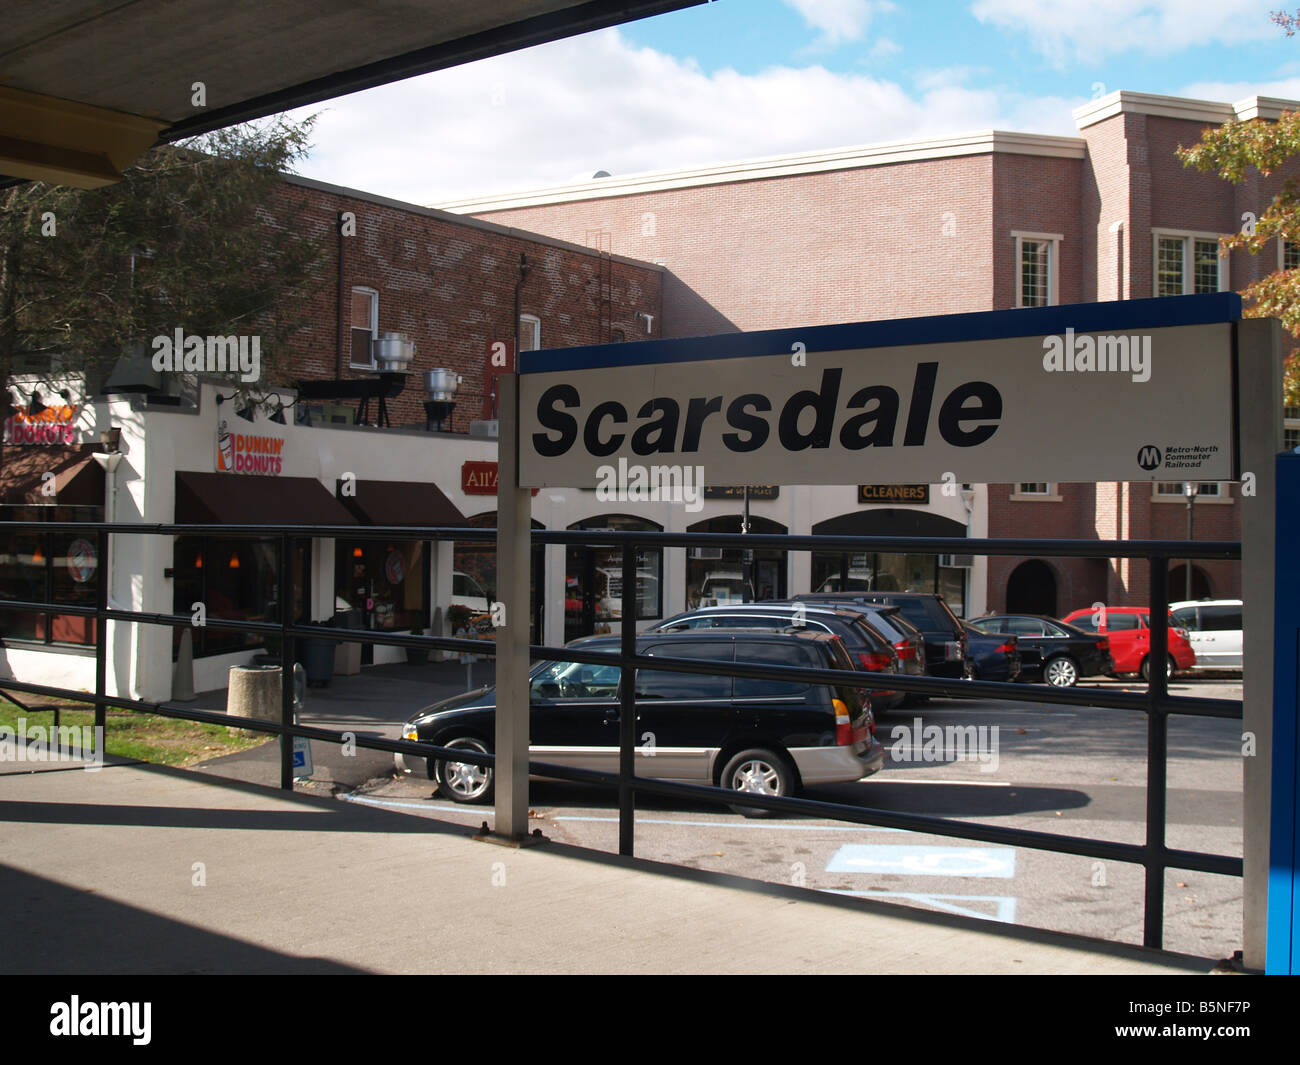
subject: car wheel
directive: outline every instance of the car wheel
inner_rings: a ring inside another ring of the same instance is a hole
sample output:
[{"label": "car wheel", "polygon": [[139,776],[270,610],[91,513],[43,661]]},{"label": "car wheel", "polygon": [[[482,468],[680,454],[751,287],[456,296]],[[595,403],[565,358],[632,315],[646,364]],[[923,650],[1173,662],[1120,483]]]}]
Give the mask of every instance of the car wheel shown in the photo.
[{"label": "car wheel", "polygon": [[[1149,684],[1151,670],[1149,657],[1145,657],[1142,661],[1140,670],[1142,678]],[[1166,673],[1166,678],[1172,677],[1174,671],[1175,663],[1172,657],[1167,658]]]},{"label": "car wheel", "polygon": [[[784,757],[768,749],[747,749],[736,754],[728,761],[720,777],[720,786],[732,790],[772,796],[789,796],[795,792],[795,772]],[[733,810],[747,817],[756,818],[777,816],[775,812],[752,807],[732,806]]]},{"label": "car wheel", "polygon": [[[446,797],[457,803],[488,803],[493,797],[493,768],[441,759],[435,763],[434,778],[439,791]],[[474,737],[461,737],[436,745],[451,748],[462,748],[486,754],[491,753],[487,744]]]},{"label": "car wheel", "polygon": [[1061,655],[1049,659],[1044,666],[1044,679],[1050,685],[1056,687],[1070,687],[1076,685],[1078,678],[1078,669],[1076,663],[1067,656]]}]

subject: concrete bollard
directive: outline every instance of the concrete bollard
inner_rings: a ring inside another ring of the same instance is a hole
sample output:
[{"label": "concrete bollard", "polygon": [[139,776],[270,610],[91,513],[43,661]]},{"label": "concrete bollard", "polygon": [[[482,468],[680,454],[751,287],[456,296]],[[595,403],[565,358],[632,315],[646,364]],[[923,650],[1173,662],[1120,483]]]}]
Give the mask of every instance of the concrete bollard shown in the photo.
[{"label": "concrete bollard", "polygon": [[[229,672],[229,683],[227,701],[227,713],[232,716],[279,722],[281,715],[281,669],[277,666],[231,666]],[[239,734],[249,737],[253,736],[270,737],[269,733],[251,730],[238,730]]]},{"label": "concrete bollard", "polygon": [[188,628],[183,630],[174,671],[172,689],[172,700],[186,702],[195,700],[193,661],[193,638],[192,629]]}]

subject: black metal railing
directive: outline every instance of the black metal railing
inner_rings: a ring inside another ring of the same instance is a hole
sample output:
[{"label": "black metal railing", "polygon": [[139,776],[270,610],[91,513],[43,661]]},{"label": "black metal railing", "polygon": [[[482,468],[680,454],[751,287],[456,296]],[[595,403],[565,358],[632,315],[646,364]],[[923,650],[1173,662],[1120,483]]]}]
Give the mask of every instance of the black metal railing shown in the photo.
[{"label": "black metal railing", "polygon": [[[1077,690],[1006,683],[888,675],[888,689],[924,695],[1075,705],[1147,714],[1146,839],[1142,845],[1021,829],[802,798],[765,796],[705,785],[670,782],[636,775],[635,669],[642,668],[733,677],[830,683],[868,689],[885,687],[859,672],[739,665],[638,654],[635,604],[637,548],[706,547],[857,553],[864,551],[1145,560],[1149,563],[1150,661],[1163,664],[1168,658],[1168,568],[1174,559],[1240,560],[1239,542],[1046,540],[647,532],[606,530],[534,531],[533,543],[618,548],[622,558],[622,606],[617,653],[530,644],[530,658],[616,665],[621,669],[619,768],[616,774],[529,761],[534,775],[615,787],[619,796],[619,853],[633,854],[636,795],[645,794],[740,806],[1137,864],[1144,867],[1144,945],[1160,948],[1163,941],[1164,875],[1171,868],[1242,877],[1243,861],[1237,857],[1168,848],[1166,844],[1168,721],[1172,714],[1242,719],[1242,703],[1232,700],[1170,696],[1164,669],[1152,667],[1147,692]],[[259,731],[281,736],[280,787],[293,788],[293,736],[433,759],[442,758],[493,768],[495,755],[401,739],[361,736],[296,723],[292,684],[282,683],[281,720],[274,722],[107,694],[108,620],[179,627],[194,624],[190,615],[114,609],[109,606],[110,537],[135,535],[278,538],[278,621],[206,618],[213,629],[279,634],[282,664],[295,662],[295,640],[317,638],[492,655],[497,649],[488,641],[296,623],[291,616],[294,542],[321,538],[477,542],[495,542],[495,529],[328,526],[58,523],[59,532],[95,535],[98,550],[96,606],[0,599],[0,610],[96,617],[96,691],[92,694],[0,677],[0,694],[24,692],[95,705],[95,725],[104,727],[109,706]],[[0,546],[8,533],[52,529],[49,523],[0,521]]]}]

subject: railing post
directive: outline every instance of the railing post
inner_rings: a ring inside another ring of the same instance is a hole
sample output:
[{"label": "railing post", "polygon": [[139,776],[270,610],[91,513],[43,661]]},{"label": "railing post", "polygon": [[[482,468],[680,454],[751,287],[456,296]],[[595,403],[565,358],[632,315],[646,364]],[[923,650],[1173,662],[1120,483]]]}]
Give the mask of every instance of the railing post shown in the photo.
[{"label": "railing post", "polygon": [[[97,548],[99,563],[97,576],[95,625],[96,629],[96,695],[100,698],[106,697],[108,646],[108,622],[105,616],[109,600],[109,582],[111,571],[108,554],[109,550],[109,532],[102,527],[97,534]],[[94,712],[95,732],[98,742],[106,744],[106,704],[97,700]],[[105,751],[96,752],[102,758]]]},{"label": "railing post", "polygon": [[[636,716],[635,669],[624,663],[621,667],[619,733],[620,752],[619,765],[619,854],[631,857],[634,851],[635,791],[631,781],[635,774]],[[620,654],[625,659],[636,654],[636,544],[625,542],[622,551]]]},{"label": "railing post", "polygon": [[1163,916],[1167,795],[1167,777],[1168,721],[1163,702],[1168,693],[1165,666],[1168,660],[1168,556],[1162,555],[1149,557],[1149,603],[1151,624],[1148,657],[1149,669],[1147,725],[1148,733],[1146,805],[1146,846],[1148,850],[1145,870],[1144,946],[1160,949],[1163,943]]},{"label": "railing post", "polygon": [[[281,532],[279,536],[278,562],[279,574],[278,584],[281,633],[281,723],[286,729],[291,729],[294,723],[294,689],[293,664],[295,660],[293,638],[288,631],[291,623],[293,591],[292,586],[291,545],[288,533]],[[280,788],[287,790],[293,790],[294,736],[290,730],[280,737]]]}]

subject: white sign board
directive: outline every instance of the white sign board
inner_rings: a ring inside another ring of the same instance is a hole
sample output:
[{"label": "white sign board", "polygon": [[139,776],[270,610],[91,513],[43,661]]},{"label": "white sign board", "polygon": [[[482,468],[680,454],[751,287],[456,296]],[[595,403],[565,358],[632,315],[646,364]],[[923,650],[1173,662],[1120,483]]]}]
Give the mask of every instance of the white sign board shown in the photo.
[{"label": "white sign board", "polygon": [[[591,487],[653,467],[679,467],[708,485],[1150,480],[1230,481],[1235,478],[1233,323],[1223,320],[1151,327],[1149,321],[1180,317],[1152,304],[1192,304],[1201,312],[1214,297],[1186,297],[1169,301],[1138,301],[1139,314],[1115,312],[1120,331],[1061,331],[999,337],[981,339],[846,347],[842,342],[855,329],[868,341],[884,336],[897,340],[902,322],[808,329],[803,343],[797,330],[587,349],[564,365],[565,352],[533,353],[520,380],[520,485]],[[949,335],[974,319],[1062,324],[1070,307],[914,320],[934,335],[937,323],[953,322]],[[639,362],[635,348],[653,348],[661,358]],[[1091,305],[1086,319],[1122,304]],[[818,350],[818,342],[839,341],[840,346]],[[709,358],[711,343],[725,354]]]}]

